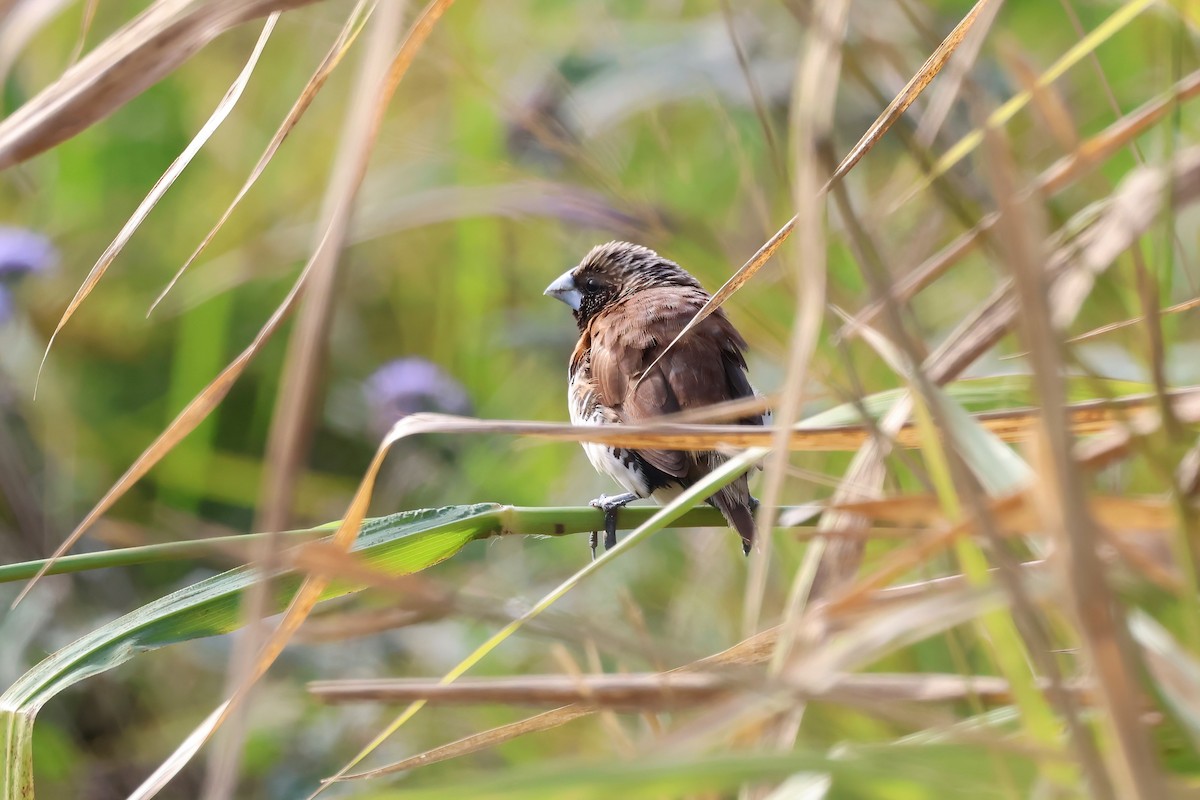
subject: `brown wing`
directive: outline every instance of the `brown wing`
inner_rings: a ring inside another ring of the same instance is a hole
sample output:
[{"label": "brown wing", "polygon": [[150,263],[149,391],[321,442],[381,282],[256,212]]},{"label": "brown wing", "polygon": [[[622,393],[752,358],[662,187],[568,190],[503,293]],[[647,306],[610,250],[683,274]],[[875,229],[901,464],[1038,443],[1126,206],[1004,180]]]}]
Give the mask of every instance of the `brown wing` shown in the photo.
[{"label": "brown wing", "polygon": [[[745,374],[744,341],[721,311],[713,314],[683,339],[640,383],[636,379],[658,356],[708,299],[703,291],[677,286],[645,290],[598,316],[591,327],[591,371],[604,402],[615,410],[622,423],[647,423],[656,417],[753,395],[753,391]],[[649,464],[676,478],[695,477],[696,457],[682,450],[637,450]]]}]

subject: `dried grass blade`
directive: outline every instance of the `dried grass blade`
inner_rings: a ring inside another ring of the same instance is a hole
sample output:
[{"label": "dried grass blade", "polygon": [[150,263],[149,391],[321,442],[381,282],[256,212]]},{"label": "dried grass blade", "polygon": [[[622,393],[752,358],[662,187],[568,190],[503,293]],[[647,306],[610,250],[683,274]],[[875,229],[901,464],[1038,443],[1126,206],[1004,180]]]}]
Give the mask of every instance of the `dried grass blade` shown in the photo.
[{"label": "dried grass blade", "polygon": [[191,733],[174,753],[154,770],[152,774],[129,796],[128,800],[148,800],[156,796],[170,781],[195,755],[211,735],[220,722],[229,707],[228,701],[219,706]]},{"label": "dried grass blade", "polygon": [[13,602],[13,607],[24,598],[35,584],[58,559],[73,547],[83,534],[180,441],[199,425],[224,398],[253,358],[276,331],[293,308],[301,290],[306,272],[302,272],[289,294],[266,322],[250,345],[245,349],[181,411],[105,494],[65,540],[55,550],[40,570],[24,587]]},{"label": "dried grass blade", "polygon": [[[390,57],[401,31],[404,3],[391,3],[376,17],[353,83],[332,168],[327,179],[322,206],[322,235],[306,282],[308,289],[293,335],[304,326],[305,310],[315,302],[329,302],[334,293],[322,276],[337,263],[353,213],[354,204],[372,147],[371,120],[379,104],[378,91]],[[227,669],[227,691],[246,697],[257,679],[256,668],[266,669],[274,658],[259,652],[261,621],[269,612],[271,588],[264,580],[246,592],[243,603],[248,631],[235,645]],[[219,800],[233,792],[246,731],[248,703],[235,702],[223,731],[208,762],[204,800]],[[270,571],[278,562],[283,525],[272,523],[259,527],[268,534],[254,555],[262,570]],[[323,588],[331,582],[330,573],[308,574],[301,591],[313,580]],[[283,403],[291,391],[288,384],[290,370],[285,367],[285,378],[276,403]],[[338,550],[338,543],[325,546],[325,550]],[[295,612],[307,616],[312,607]],[[356,6],[349,22],[362,10]],[[272,475],[268,458],[267,481]],[[279,422],[274,418],[272,428]]]},{"label": "dried grass blade", "polygon": [[578,706],[569,706],[549,711],[512,723],[474,734],[399,761],[393,765],[397,771],[406,771],[482,751],[522,736],[555,728],[579,718],[595,713],[595,709]]},{"label": "dried grass blade", "polygon": [[[399,83],[421,47],[452,0],[433,0],[416,20],[388,66],[375,96],[369,126],[361,135],[361,147],[353,160],[345,165],[345,175],[340,177],[340,190],[329,212],[329,222],[313,255],[285,304],[291,308],[306,277],[323,256],[332,242],[339,241],[338,230],[343,229],[345,216],[364,174],[387,107]],[[202,733],[205,741],[239,708],[254,685],[276,660],[307,618],[330,582],[328,577],[310,575],[305,578],[278,624],[259,651],[251,670],[223,706],[223,710]],[[366,472],[344,517],[330,541],[330,545],[343,551],[348,551],[358,534],[367,511],[376,477],[388,450],[395,441],[412,432],[413,426],[402,419],[382,442]],[[191,742],[199,732],[188,738]]]},{"label": "dried grass blade", "polygon": [[822,194],[853,168],[901,116],[941,71],[952,54],[956,51],[971,28],[994,0],[979,0],[957,24],[900,92],[872,124],[835,170],[823,189]]},{"label": "dried grass blade", "polygon": [[[247,62],[208,119],[182,152],[161,176],[93,266],[60,318],[49,338],[38,371],[38,380],[56,337],[93,289],[150,212],[204,145],[226,119],[236,105],[256,67],[260,56],[276,25],[280,11],[269,16]],[[34,396],[37,391],[37,380],[35,380]]]},{"label": "dried grass blade", "polygon": [[366,175],[367,159],[381,116],[373,127],[371,94],[379,77],[387,78],[383,68],[398,36],[403,5],[389,4],[380,12],[363,56],[358,88],[352,95],[343,125],[342,140],[336,153],[330,183],[322,203],[334,236],[313,264],[306,292],[290,335],[281,378],[268,430],[263,481],[256,517],[256,527],[270,532],[286,528],[297,480],[305,462],[305,449],[310,438],[304,432],[310,423],[318,374],[326,352],[328,329],[331,324],[341,250],[346,247],[353,219],[354,200]]},{"label": "dried grass blade", "polygon": [[[905,430],[916,433],[908,419],[914,406],[911,391],[907,393],[891,408],[877,426],[877,434],[865,442],[855,454],[847,471],[831,502],[838,503],[868,499],[881,493],[885,476],[884,461]],[[867,519],[857,515],[837,512],[822,516],[819,528],[830,535],[822,551],[813,557],[819,559],[812,580],[811,597],[823,599],[853,577],[858,570],[865,544],[861,534],[870,527]],[[908,437],[913,444],[919,444],[919,436]]]},{"label": "dried grass blade", "polygon": [[[1117,330],[1135,325],[1144,321],[1144,315],[1131,318],[1111,323],[1090,330],[1067,339],[1067,343],[1074,344],[1089,340]],[[1200,305],[1200,298],[1194,298],[1159,310],[1159,316],[1167,316],[1194,309]]]},{"label": "dried grass blade", "polygon": [[[1061,327],[1073,319],[1096,276],[1148,229],[1159,210],[1168,202],[1177,210],[1200,200],[1200,147],[1194,146],[1177,153],[1171,163],[1162,167],[1147,167],[1136,170],[1121,182],[1099,213],[1093,208],[1083,210],[1063,227],[1063,231],[1084,228],[1083,232],[1049,256],[1045,267],[1051,275],[1065,277],[1054,282],[1051,289],[1054,300],[1054,323]],[[1012,294],[1012,283],[1006,282],[998,287],[988,299],[961,323],[925,362],[930,375],[940,384],[950,380],[1002,337],[1016,316],[1018,305]]]},{"label": "dried grass blade", "polygon": [[[693,451],[770,446],[773,432],[746,426],[666,423],[638,425],[578,425],[533,421],[476,419],[429,413],[411,415],[421,426],[421,432],[464,435],[493,434],[513,435],[558,442],[594,442],[626,447],[654,447]],[[1073,431],[1084,434],[1104,432],[1133,413],[1154,405],[1153,395],[1140,394],[1114,400],[1085,401],[1069,407]],[[796,425],[788,437],[787,445],[792,451],[843,452],[855,450],[871,438],[871,431],[864,425],[807,426],[803,421]],[[1039,415],[1038,409],[1020,408],[973,414],[983,428],[1007,443],[1029,440]],[[1200,387],[1189,387],[1171,392],[1172,408],[1189,415],[1183,420],[1189,425],[1197,422],[1188,411],[1200,398]],[[919,445],[916,429],[910,424],[892,431],[893,440],[905,448]]]},{"label": "dried grass blade", "polygon": [[[483,434],[508,434],[564,442],[598,442],[630,447],[658,447],[696,451],[734,447],[769,447],[774,432],[737,425],[686,425],[682,424],[595,426],[504,420],[483,420],[422,413],[407,419],[420,424],[420,433]],[[288,315],[304,277],[259,333],[255,340],[210,384],[171,423],[103,497],[45,563],[33,581],[41,577],[112,505],[223,399],[247,365]],[[788,447],[794,450],[836,452],[854,450],[870,439],[869,431],[862,425],[808,427],[800,422],[789,436]],[[1147,396],[1136,396],[1116,401],[1096,401],[1073,406],[1073,430],[1086,433],[1104,430],[1152,402]],[[1037,418],[1036,410],[1021,409],[978,415],[981,424],[1004,441],[1026,441]],[[1180,390],[1173,395],[1173,408],[1184,424],[1200,423],[1200,388]],[[911,426],[904,427],[902,418],[893,423],[885,419],[880,428],[891,432],[900,445],[913,446],[918,440]]]},{"label": "dried grass blade", "polygon": [[[1089,498],[1088,503],[1096,517],[1103,519],[1107,528],[1135,530],[1145,532],[1165,532],[1172,529],[1176,523],[1174,504],[1162,499],[1113,496],[1097,496]],[[833,505],[829,508],[862,515],[875,521],[907,526],[943,524],[947,522],[935,495],[906,495],[903,496]],[[1010,531],[1028,533],[1035,531],[1034,516],[1028,513],[1026,505],[997,514],[996,523]]]},{"label": "dried grass blade", "polygon": [[[975,520],[968,518],[956,524],[940,527],[917,541],[891,552],[873,572],[860,578],[850,585],[843,585],[838,592],[830,597],[827,608],[834,614],[862,603],[868,595],[882,589],[934,555],[950,546],[959,537],[967,534],[975,527]],[[999,519],[1021,507],[1027,502],[1026,494],[1021,492],[992,501],[989,505],[989,512]]]},{"label": "dried grass blade", "polygon": [[390,703],[424,701],[433,705],[455,704],[558,705],[570,703],[588,707],[638,711],[685,707],[710,700],[737,687],[739,682],[730,676],[686,672],[629,674],[512,676],[501,678],[466,679],[450,685],[424,679],[383,679],[318,681],[309,684],[308,691],[324,702],[339,703],[368,701]]},{"label": "dried grass blade", "polygon": [[1042,478],[1031,487],[1047,529],[1059,533],[1063,540],[1067,593],[1078,624],[1082,648],[1097,678],[1102,723],[1115,744],[1112,757],[1102,761],[1090,736],[1071,736],[1075,746],[1086,749],[1080,755],[1090,791],[1103,797],[1161,798],[1167,789],[1154,761],[1148,737],[1139,720],[1132,658],[1125,645],[1129,637],[1096,550],[1096,524],[1088,508],[1082,480],[1073,457],[1065,410],[1065,390],[1055,333],[1062,321],[1051,316],[1063,311],[1062,306],[1049,304],[1050,280],[1044,268],[1043,242],[1035,232],[1041,230],[1041,221],[1028,204],[1019,203],[1014,187],[1015,164],[999,131],[989,129],[987,156],[991,181],[1000,212],[1001,249],[1011,273],[1019,302],[1022,339],[1030,349],[1036,385],[1044,413],[1042,425]]},{"label": "dried grass blade", "polygon": [[[138,795],[139,800],[150,798],[188,762],[242,703],[255,682],[264,675],[305,621],[329,584],[329,577],[311,575],[306,577],[296,592],[277,626],[270,634],[258,653],[251,672],[228,699],[194,731],[190,734],[180,746],[154,773],[157,779],[153,793]],[[369,504],[374,482],[388,449],[393,442],[407,434],[399,423],[381,445],[367,470],[343,519],[327,544],[343,552],[348,551],[360,529]]]},{"label": "dried grass blade", "polygon": [[958,50],[959,58],[949,69],[938,90],[931,94],[913,134],[915,141],[922,147],[927,148],[931,146],[959,96],[969,73],[976,61],[992,25],[1003,4],[995,3],[983,10],[983,15],[967,34]]},{"label": "dried grass blade", "polygon": [[99,3],[99,0],[86,0],[84,9],[81,20],[79,33],[75,47],[72,52],[69,61],[72,64],[76,63],[81,55],[85,46],[88,34],[91,30]]},{"label": "dried grass blade", "polygon": [[[515,706],[566,703],[591,709],[610,708],[625,711],[660,710],[696,705],[739,690],[757,693],[765,689],[789,689],[788,684],[764,685],[759,668],[721,673],[707,673],[678,671],[613,675],[537,675],[466,679],[449,686],[423,679],[358,679],[318,681],[308,684],[308,692],[323,702],[333,704],[365,702],[392,703],[425,700],[431,705],[501,704]],[[955,702],[974,694],[992,702],[1010,702],[1011,690],[1001,677],[952,674],[852,673],[837,676],[824,695],[840,700],[851,698],[880,702]]]},{"label": "dried grass blade", "polygon": [[[249,363],[271,337],[294,308],[305,286],[309,273],[331,239],[332,229],[326,228],[316,248],[287,295],[260,330],[251,344],[245,349],[207,386],[195,397],[137,459],[56,550],[36,576],[28,582],[13,602],[14,606],[21,601],[50,566],[76,543],[83,533],[181,440],[199,425],[226,395]],[[380,92],[368,142],[375,142],[388,103],[419,49],[432,31],[433,26],[453,0],[433,0],[418,19],[394,58]],[[365,171],[369,145],[358,178],[359,184]]]},{"label": "dried grass blade", "polygon": [[[630,447],[653,446],[695,451],[731,447],[764,447],[770,444],[774,432],[741,426],[699,425],[592,426],[503,420],[481,420],[432,414],[417,414],[407,419],[421,425],[420,433],[488,434],[501,433],[558,441],[598,442]],[[220,402],[244,369],[286,317],[293,306],[304,275],[252,343],[208,387],[189,404],[114,485],[45,563],[32,581],[41,577],[113,504]],[[851,425],[808,428],[801,422],[790,435],[788,446],[798,451],[852,451],[871,439],[865,426]],[[1072,406],[1073,430],[1085,433],[1104,431],[1150,404],[1150,397],[1137,396],[1115,401],[1096,401]],[[1035,410],[1021,409],[979,415],[980,424],[1006,442],[1027,440],[1038,416]],[[1172,395],[1172,409],[1184,424],[1200,424],[1200,388],[1180,389]],[[912,426],[904,427],[907,408],[893,420],[886,418],[879,427],[903,446],[914,446],[918,441]],[[1108,457],[1126,444],[1106,440],[1090,445],[1083,457],[1092,461]],[[850,481],[848,485],[868,486],[874,483]],[[30,588],[26,585],[18,601]]]},{"label": "dried grass blade", "polygon": [[360,0],[331,48],[326,54],[273,136],[256,164],[234,198],[203,239],[155,299],[147,312],[147,317],[154,311],[186,271],[203,252],[232,215],[237,206],[257,181],[284,141],[307,110],[330,76],[352,46],[369,18],[376,4],[376,0]]},{"label": "dried grass blade", "polygon": [[[526,734],[540,732],[595,713],[596,709],[573,704],[452,742],[389,765],[388,772],[406,771],[484,750]],[[827,690],[835,697],[843,690],[857,697],[872,695],[931,701],[956,699],[955,694],[985,691],[986,686],[951,686],[940,684],[930,685],[924,681],[926,676],[909,676],[840,674]],[[761,664],[768,660],[778,641],[779,629],[775,627],[754,635],[724,651],[669,671],[672,680],[696,670],[726,669]],[[962,597],[972,590],[954,576],[939,582],[951,587],[955,597]],[[952,682],[977,681],[975,677],[947,676]],[[911,603],[912,597],[887,598],[892,603]],[[897,587],[896,593],[916,587]],[[839,618],[832,614],[829,619],[836,624]],[[1000,685],[992,685],[993,690],[1001,691]]]},{"label": "dried grass blade", "polygon": [[[1119,119],[1103,131],[1083,141],[1075,151],[1061,158],[1040,174],[1023,197],[1030,197],[1034,191],[1048,197],[1066,188],[1120,150],[1134,142],[1137,137],[1168,116],[1175,108],[1200,96],[1200,70],[1177,82],[1172,89]],[[911,272],[897,281],[891,292],[897,302],[907,302],[974,249],[994,226],[998,216],[992,213],[983,217],[970,229],[959,236]],[[853,335],[857,326],[871,323],[882,310],[885,299],[871,302],[857,313],[852,321],[843,326],[839,332],[841,336]]]},{"label": "dried grass blade", "polygon": [[1072,320],[1094,283],[1095,277],[1127,249],[1147,230],[1165,205],[1177,212],[1197,201],[1200,196],[1200,146],[1193,146],[1177,153],[1173,161],[1164,168],[1140,168],[1124,179],[1107,202],[1101,217],[1071,245],[1078,255],[1071,259],[1065,273],[1051,288],[1052,322],[1060,329]]},{"label": "dried grass blade", "polygon": [[[733,457],[657,511],[651,519],[625,537],[613,548],[575,573],[490,638],[443,676],[440,683],[451,684],[472,668],[510,636],[551,606],[585,579],[674,520],[691,505],[742,474],[766,454],[766,449],[754,448]],[[397,766],[393,764],[360,773],[348,774],[351,770],[421,710],[425,702],[417,700],[398,716],[348,763],[334,775],[327,779],[312,797],[338,781],[367,779],[397,772]],[[380,455],[401,436],[427,432],[426,422],[418,415],[399,421],[381,448]],[[370,488],[365,481],[363,487]]]},{"label": "dried grass blade", "polygon": [[[994,0],[979,0],[936,49],[906,85],[877,118],[842,160],[820,192],[823,196],[835,181],[839,180],[855,166],[915,100],[938,73],[983,11]],[[648,374],[661,359],[686,335],[744,285],[773,255],[794,230],[799,220],[798,216],[793,216],[740,268],[720,288],[643,373]]]},{"label": "dried grass blade", "polygon": [[787,358],[784,363],[785,376],[772,422],[772,452],[764,464],[761,506],[755,525],[755,547],[744,591],[741,628],[745,636],[759,629],[774,541],[770,534],[786,479],[789,456],[787,441],[789,432],[801,414],[811,361],[818,346],[826,302],[827,247],[826,242],[826,209],[819,181],[826,168],[822,156],[822,144],[831,135],[842,66],[842,53],[850,12],[850,0],[837,0],[823,4],[814,17],[797,73],[791,103],[793,158],[796,166],[791,195],[800,242],[790,259],[794,275],[793,318]]},{"label": "dried grass blade", "polygon": [[[1039,88],[1049,86],[1150,7],[1154,5],[1154,0],[1129,0],[1095,29],[1085,36],[1058,59],[1036,80]],[[978,129],[963,137],[938,160],[916,186],[896,206],[903,205],[929,186],[977,148],[984,141],[984,130]],[[1032,100],[1032,92],[1023,91],[1015,95],[988,116],[984,128],[1001,128]]]},{"label": "dried grass blade", "polygon": [[[844,674],[858,670],[889,653],[969,621],[1004,605],[1006,596],[998,590],[967,587],[950,593],[923,597],[873,610],[872,614],[858,615],[845,621],[843,626],[830,630],[825,606],[811,606],[804,619],[815,631],[828,632],[791,659],[781,677],[787,689],[760,694],[742,694],[717,704],[703,717],[692,722],[663,745],[668,748],[713,746],[728,739],[730,732],[750,731],[794,706],[796,692],[804,696],[822,696],[830,692]],[[1035,591],[1044,595],[1049,585],[1041,580]]]}]

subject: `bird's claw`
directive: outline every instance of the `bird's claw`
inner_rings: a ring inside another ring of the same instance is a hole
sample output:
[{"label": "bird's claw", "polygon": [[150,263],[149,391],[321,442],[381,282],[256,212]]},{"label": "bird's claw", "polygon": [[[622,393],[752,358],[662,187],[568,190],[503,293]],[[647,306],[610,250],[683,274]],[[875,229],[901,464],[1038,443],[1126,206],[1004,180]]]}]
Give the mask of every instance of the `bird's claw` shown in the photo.
[{"label": "bird's claw", "polygon": [[[624,493],[619,495],[611,496],[603,495],[589,502],[591,506],[600,509],[604,512],[605,526],[604,547],[606,551],[616,546],[617,514],[620,509],[633,500],[637,499],[637,495],[630,493]],[[594,560],[595,554],[597,533],[593,532],[589,540]]]}]

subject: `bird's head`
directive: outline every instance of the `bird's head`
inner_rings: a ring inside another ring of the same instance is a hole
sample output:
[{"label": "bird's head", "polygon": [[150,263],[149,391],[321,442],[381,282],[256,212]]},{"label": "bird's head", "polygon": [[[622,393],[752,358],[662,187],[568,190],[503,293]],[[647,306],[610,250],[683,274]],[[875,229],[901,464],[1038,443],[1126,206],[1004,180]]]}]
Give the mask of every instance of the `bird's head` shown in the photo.
[{"label": "bird's head", "polygon": [[580,263],[560,276],[545,289],[544,294],[560,300],[570,307],[581,330],[600,312],[646,289],[671,286],[701,288],[699,283],[688,273],[675,263],[642,246],[626,242],[612,241],[593,248]]}]

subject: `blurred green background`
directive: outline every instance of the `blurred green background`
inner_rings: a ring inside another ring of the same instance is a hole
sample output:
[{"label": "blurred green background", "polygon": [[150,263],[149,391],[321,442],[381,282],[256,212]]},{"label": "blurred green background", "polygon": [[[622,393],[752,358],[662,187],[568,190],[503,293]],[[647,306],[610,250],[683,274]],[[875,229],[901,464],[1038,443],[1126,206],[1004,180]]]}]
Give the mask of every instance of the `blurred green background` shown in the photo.
[{"label": "blurred green background", "polygon": [[[721,4],[704,1],[569,3],[517,0],[453,5],[396,93],[370,164],[339,274],[307,462],[288,522],[296,527],[340,518],[383,430],[369,390],[371,374],[394,359],[423,358],[459,385],[479,417],[565,421],[565,363],[577,336],[570,315],[540,292],[594,244],[614,238],[637,240],[680,262],[713,290],[790,216],[789,104],[811,4],[792,0]],[[35,401],[33,382],[49,334],[84,276],[157,179],[205,121],[245,62],[261,26],[249,23],[221,38],[112,116],[51,151],[0,175],[0,222],[46,235],[57,250],[56,264],[13,287],[13,307],[0,327],[0,408],[9,442],[0,507],[0,557],[9,562],[46,556],[195,393],[249,342],[290,286],[309,253],[362,48],[352,51],[211,246],[150,317],[148,307],[230,201],[346,18],[352,4],[333,0],[284,15],[235,111],[150,215],[54,344]],[[227,637],[162,651],[75,687],[41,713],[35,748],[41,797],[122,798],[221,698],[230,643]],[[332,644],[301,644],[288,650],[255,699],[238,797],[299,797],[361,747],[394,710],[369,706],[324,708],[304,696],[304,679],[441,674],[494,629],[494,624],[455,619]],[[99,523],[79,549],[254,531],[261,497],[264,455],[291,324],[255,360],[218,410]],[[555,606],[553,626],[654,640],[669,667],[736,642],[746,568],[727,530],[663,535]],[[372,512],[484,501],[531,505],[576,505],[613,488],[593,473],[576,446],[490,437],[438,437],[403,443],[388,459]],[[48,578],[27,603],[1,621],[0,683],[7,685],[46,653],[139,604],[229,565],[218,556],[207,564],[185,563]],[[1052,86],[1078,137],[1094,134],[1197,67],[1196,36],[1165,6],[1143,14]],[[871,1],[852,10],[832,148],[844,154],[971,3]],[[943,124],[920,147],[937,156],[1021,87],[1020,68],[1037,76],[1080,39],[1071,15],[1090,31],[1113,11],[1115,3],[1012,0],[1004,5]],[[902,138],[926,136],[918,126],[939,88],[931,91],[847,179],[850,190],[896,273],[905,273],[964,229],[952,210],[928,190],[900,205],[922,170]],[[580,567],[587,556],[583,539],[509,538],[478,544],[434,570],[432,577],[501,603],[531,601]],[[751,344],[751,373],[762,391],[777,388],[793,320],[793,253],[788,249],[725,308]],[[8,113],[64,72],[80,37],[84,3],[66,3],[19,52],[4,51],[4,109]],[[594,719],[413,775],[412,784],[454,774],[580,756],[620,759],[623,747]],[[912,303],[926,341],[934,343],[995,287],[999,268],[977,252]],[[900,383],[863,344],[823,338],[814,366],[812,408]],[[514,718],[519,711],[484,708],[428,711],[380,751],[392,759]],[[1147,379],[1141,330],[1132,327],[1076,349],[1082,364],[1107,377]],[[1036,109],[1025,109],[1007,126],[1026,181],[1068,151]],[[1174,261],[1161,231],[1147,252],[1159,263],[1164,305],[1196,296],[1194,214],[1177,225],[1191,261]],[[1047,204],[1054,225],[1105,195],[1137,162],[1127,149]],[[534,633],[508,643],[479,668],[480,675],[556,671],[555,636]],[[1076,324],[1078,332],[1139,313],[1128,268],[1106,274]],[[831,213],[828,300],[843,309],[858,310],[870,295]],[[794,455],[786,503],[826,496],[849,456]],[[900,733],[875,717],[814,707],[822,742],[875,740]],[[1197,381],[1194,314],[1165,319],[1172,379]],[[1138,143],[1151,162],[1197,135],[1197,115],[1186,107]],[[950,174],[957,204],[975,219],[992,204],[974,157]],[[890,669],[955,671],[955,656],[941,640],[906,650]],[[143,10],[142,2],[103,0],[85,39],[89,48]],[[778,613],[802,545],[783,537],[767,597],[767,617]],[[900,775],[886,797],[951,797]],[[194,765],[163,796],[196,797],[203,770]],[[445,392],[415,388],[427,410],[448,410]],[[991,356],[973,372],[996,375],[1023,367]],[[387,598],[366,593],[332,611],[386,606]],[[751,92],[730,38],[731,21],[755,89]]]}]

